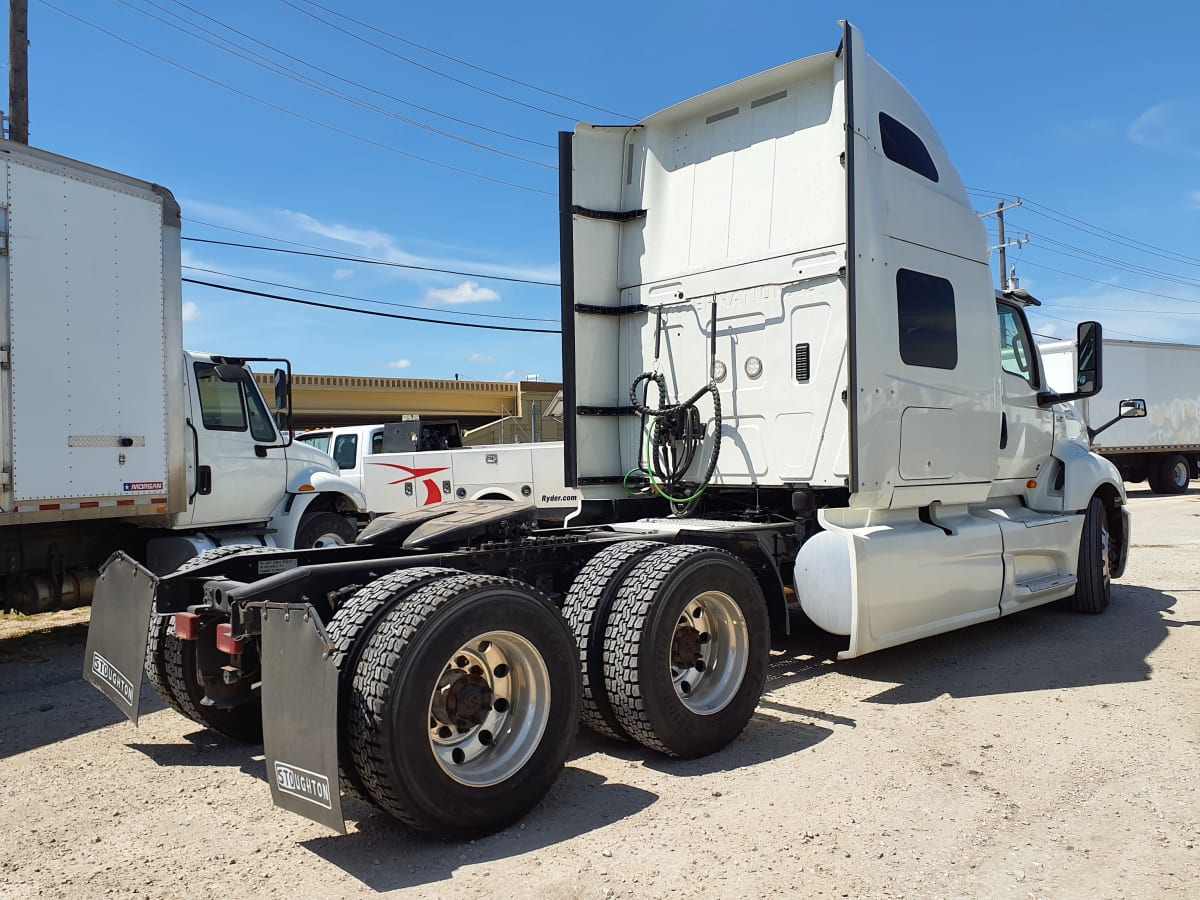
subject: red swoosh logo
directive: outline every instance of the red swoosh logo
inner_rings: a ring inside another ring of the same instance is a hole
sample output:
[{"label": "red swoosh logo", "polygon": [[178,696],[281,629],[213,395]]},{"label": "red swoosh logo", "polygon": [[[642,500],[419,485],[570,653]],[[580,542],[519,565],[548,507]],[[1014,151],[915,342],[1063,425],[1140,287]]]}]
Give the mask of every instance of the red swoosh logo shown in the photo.
[{"label": "red swoosh logo", "polygon": [[390,484],[398,484],[427,476],[448,470],[449,467],[414,468],[398,464],[372,462],[371,465],[381,466],[400,470],[407,473],[407,476],[388,483]]}]

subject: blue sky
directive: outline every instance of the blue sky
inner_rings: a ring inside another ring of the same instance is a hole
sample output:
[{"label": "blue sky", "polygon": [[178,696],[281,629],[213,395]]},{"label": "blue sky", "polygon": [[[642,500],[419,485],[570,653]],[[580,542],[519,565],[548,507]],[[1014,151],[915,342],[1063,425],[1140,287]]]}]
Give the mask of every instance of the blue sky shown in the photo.
[{"label": "blue sky", "polygon": [[[557,328],[558,289],[476,276],[557,282],[556,132],[577,122],[624,123],[759,70],[836,47],[840,16],[862,29],[868,52],[896,75],[926,108],[981,211],[1019,195],[1031,202],[1008,216],[1010,236],[1030,233],[1030,244],[1012,252],[1022,283],[1046,303],[1032,320],[1043,335],[1068,335],[1080,318],[1100,318],[1109,336],[1200,342],[1200,76],[1194,49],[1200,6],[1109,2],[904,3],[730,2],[442,4],[325,0],[29,0],[31,144],[168,186],[182,203],[185,237],[359,256],[471,274],[459,276],[185,241],[185,276],[271,293],[411,315],[534,328]],[[185,288],[185,342],[190,348],[245,355],[285,355],[303,373],[474,379],[560,378],[558,336],[477,330],[376,318],[301,306],[188,284]],[[322,92],[217,49],[224,37],[341,93]],[[430,309],[406,309],[310,293],[306,289]],[[404,119],[464,138],[455,141]]]}]

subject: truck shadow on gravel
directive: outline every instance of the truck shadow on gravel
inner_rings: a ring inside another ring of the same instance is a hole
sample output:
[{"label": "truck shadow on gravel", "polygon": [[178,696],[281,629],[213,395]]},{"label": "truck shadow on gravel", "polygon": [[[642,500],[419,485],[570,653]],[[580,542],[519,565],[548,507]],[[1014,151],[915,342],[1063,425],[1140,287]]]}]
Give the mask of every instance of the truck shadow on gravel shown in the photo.
[{"label": "truck shadow on gravel", "polygon": [[604,827],[644,810],[659,798],[655,793],[608,780],[595,773],[568,765],[544,802],[515,824],[496,834],[468,842],[437,839],[413,831],[364,803],[342,798],[347,819],[356,820],[357,830],[347,835],[302,841],[301,845],[378,893],[449,880],[459,868],[509,860],[521,854],[533,854],[528,863],[529,883],[510,886],[507,892],[519,897],[531,892],[539,865],[554,866],[552,855],[543,859],[537,852]]},{"label": "truck shadow on gravel", "polygon": [[[8,638],[0,642],[0,749],[0,760],[69,739],[125,721],[125,716],[83,679],[83,653],[87,627],[85,623],[48,632]],[[153,697],[153,703],[144,702],[145,713],[162,707],[148,685],[143,685],[142,698]]]},{"label": "truck shadow on gravel", "polygon": [[804,646],[806,655],[797,658],[797,672],[783,677],[780,683],[796,683],[833,670],[847,676],[892,684],[865,702],[899,704],[927,702],[943,695],[960,698],[1097,685],[1139,682],[1151,679],[1149,656],[1166,638],[1171,628],[1199,625],[1170,618],[1177,600],[1166,592],[1136,585],[1114,584],[1110,608],[1100,616],[1081,615],[1052,604],[843,662],[836,662],[836,653],[845,643],[828,648],[821,646],[822,638],[803,633],[788,639]]}]

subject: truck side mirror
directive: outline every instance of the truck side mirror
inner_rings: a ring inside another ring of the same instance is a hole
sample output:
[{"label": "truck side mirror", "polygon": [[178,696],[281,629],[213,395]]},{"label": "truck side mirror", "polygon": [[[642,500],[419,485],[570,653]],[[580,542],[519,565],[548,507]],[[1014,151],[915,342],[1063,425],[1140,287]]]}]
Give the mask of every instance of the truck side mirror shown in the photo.
[{"label": "truck side mirror", "polygon": [[1147,416],[1147,407],[1144,399],[1128,399],[1120,401],[1118,418],[1140,418]]},{"label": "truck side mirror", "polygon": [[1097,428],[1088,428],[1089,439],[1093,440],[1100,433],[1125,418],[1141,418],[1147,415],[1146,401],[1140,399],[1127,399],[1120,401],[1118,415]]},{"label": "truck side mirror", "polygon": [[290,393],[290,379],[287,372],[281,368],[274,369],[274,393],[275,401],[274,405],[277,412],[287,410],[289,406],[288,400]]},{"label": "truck side mirror", "polygon": [[1077,346],[1076,350],[1077,368],[1077,377],[1075,393],[1081,397],[1090,397],[1100,392],[1102,385],[1102,329],[1100,323],[1093,321],[1087,321],[1079,324],[1077,331]]}]

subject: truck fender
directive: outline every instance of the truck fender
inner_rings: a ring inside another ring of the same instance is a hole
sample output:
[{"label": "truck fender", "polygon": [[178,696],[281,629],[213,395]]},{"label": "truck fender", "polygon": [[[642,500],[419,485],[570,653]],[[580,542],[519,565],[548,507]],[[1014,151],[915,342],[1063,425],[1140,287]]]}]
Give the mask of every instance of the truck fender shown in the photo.
[{"label": "truck fender", "polygon": [[[287,493],[272,513],[271,521],[277,544],[282,547],[293,547],[305,513],[314,508],[321,508],[353,515],[366,513],[366,504],[364,495],[353,483],[339,476],[314,468],[307,471],[307,478],[304,471],[290,479]],[[310,490],[300,490],[307,485]]]},{"label": "truck fender", "polygon": [[[1116,495],[1116,505],[1123,506],[1125,502],[1123,482],[1116,466],[1109,460],[1096,454],[1073,442],[1065,442],[1056,449],[1055,456],[1064,464],[1063,503],[1065,512],[1084,512],[1092,498],[1104,484]],[[1106,505],[1111,505],[1106,498]]]}]

